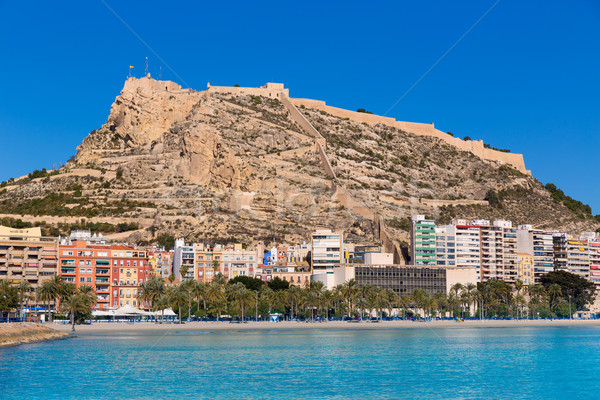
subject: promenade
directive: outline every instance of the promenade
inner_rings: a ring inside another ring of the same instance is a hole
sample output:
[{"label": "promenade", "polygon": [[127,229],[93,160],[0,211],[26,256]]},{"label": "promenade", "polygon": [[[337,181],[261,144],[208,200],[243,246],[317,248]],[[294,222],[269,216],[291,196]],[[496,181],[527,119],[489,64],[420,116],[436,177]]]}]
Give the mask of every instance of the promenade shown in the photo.
[{"label": "promenade", "polygon": [[[546,327],[567,326],[571,327],[584,326],[600,326],[600,320],[545,320],[476,320],[460,322],[446,320],[440,321],[404,321],[356,322],[339,321],[319,322],[300,322],[296,321],[232,323],[228,322],[186,322],[182,324],[172,323],[139,322],[133,323],[94,323],[90,325],[76,325],[76,333],[160,331],[197,331],[242,330],[265,330],[306,329],[426,329],[449,328],[453,329],[470,328],[483,328]],[[56,323],[46,325],[61,331],[70,331],[71,327],[69,324]]]}]

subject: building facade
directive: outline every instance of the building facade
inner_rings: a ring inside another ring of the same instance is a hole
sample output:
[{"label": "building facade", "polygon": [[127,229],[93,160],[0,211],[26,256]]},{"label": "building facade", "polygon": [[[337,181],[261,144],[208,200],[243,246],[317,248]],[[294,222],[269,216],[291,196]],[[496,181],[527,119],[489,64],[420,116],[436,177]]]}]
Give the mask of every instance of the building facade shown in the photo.
[{"label": "building facade", "polygon": [[40,228],[18,229],[0,226],[0,278],[15,283],[22,281],[28,282],[34,289],[38,288],[43,282],[51,279],[58,274],[58,238],[42,237]]},{"label": "building facade", "polygon": [[341,265],[343,258],[343,235],[340,233],[334,232],[330,230],[318,230],[311,235],[312,267],[315,270],[331,270],[335,267]]},{"label": "building facade", "polygon": [[429,266],[433,267],[437,265],[436,260],[436,250],[435,221],[427,219],[422,215],[413,215],[411,221],[410,237],[411,259],[411,265],[422,266]]}]

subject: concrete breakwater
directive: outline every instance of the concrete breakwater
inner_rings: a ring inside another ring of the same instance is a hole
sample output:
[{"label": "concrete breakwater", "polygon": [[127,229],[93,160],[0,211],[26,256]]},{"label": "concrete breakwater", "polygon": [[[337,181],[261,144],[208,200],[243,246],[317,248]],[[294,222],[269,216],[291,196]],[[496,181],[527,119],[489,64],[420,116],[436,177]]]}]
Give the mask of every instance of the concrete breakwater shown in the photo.
[{"label": "concrete breakwater", "polygon": [[0,347],[6,347],[29,343],[66,338],[71,335],[68,333],[55,330],[37,323],[26,323],[0,323]]}]

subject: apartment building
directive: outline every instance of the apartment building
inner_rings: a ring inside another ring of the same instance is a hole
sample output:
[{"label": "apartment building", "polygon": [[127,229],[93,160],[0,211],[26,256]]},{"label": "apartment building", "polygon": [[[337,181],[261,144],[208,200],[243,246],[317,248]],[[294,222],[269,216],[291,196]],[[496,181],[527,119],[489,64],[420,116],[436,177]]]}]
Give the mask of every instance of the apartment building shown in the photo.
[{"label": "apartment building", "polygon": [[176,279],[181,280],[190,279],[194,278],[196,273],[195,270],[196,263],[195,256],[195,250],[194,245],[186,245],[184,239],[180,238],[175,240],[173,259],[173,273]]},{"label": "apartment building", "polygon": [[511,221],[497,220],[490,224],[489,220],[472,220],[470,225],[479,227],[480,236],[481,271],[480,275],[481,281],[486,281],[492,279],[503,280],[510,283],[514,283],[517,278],[517,239],[516,228],[513,229]]},{"label": "apartment building", "polygon": [[552,232],[553,242],[554,270],[567,270],[567,242],[568,236],[566,233],[556,232]]},{"label": "apartment building", "polygon": [[170,251],[151,249],[147,252],[149,253],[149,257],[148,261],[154,275],[163,278],[167,278],[171,275],[172,271],[173,261],[173,253],[174,252]]},{"label": "apartment building", "polygon": [[254,277],[254,275],[258,265],[258,256],[256,248],[248,250],[243,248],[241,244],[226,246],[222,253],[222,272],[229,280],[238,276],[245,276]]},{"label": "apartment building", "polygon": [[336,266],[341,265],[343,258],[343,235],[340,233],[334,232],[330,230],[318,230],[312,233],[311,238],[312,260],[312,268],[315,270],[331,270]]},{"label": "apartment building", "polygon": [[52,279],[52,277],[58,274],[58,238],[42,237],[40,227],[25,229],[18,229],[2,226],[0,226],[0,279],[4,279],[16,283],[23,281],[30,283],[33,288],[37,288],[45,281]]},{"label": "apartment building", "polygon": [[554,249],[553,232],[548,232],[540,230],[534,230],[531,225],[519,225],[517,231],[517,252],[533,255],[533,262],[534,284],[540,284],[539,277],[554,270]]},{"label": "apartment building", "polygon": [[590,279],[595,285],[598,291],[600,291],[600,237],[596,237],[589,240],[590,262]]},{"label": "apartment building", "polygon": [[411,260],[411,265],[424,266],[436,266],[435,221],[427,219],[422,215],[413,215],[411,221],[410,238]]},{"label": "apartment building", "polygon": [[99,244],[91,244],[82,240],[63,240],[59,246],[59,256],[60,274],[65,282],[74,283],[78,288],[85,285],[93,287],[97,297],[96,309],[103,310],[110,308],[116,308],[126,305],[140,306],[138,296],[139,286],[152,277],[152,271],[148,261],[148,254],[146,250],[140,250],[130,246]]},{"label": "apartment building", "polygon": [[481,266],[481,259],[480,230],[478,226],[471,225],[469,221],[463,220],[453,220],[451,225],[440,226],[435,230],[436,260],[436,266],[441,267],[472,268],[477,270],[479,277]]},{"label": "apartment building", "polygon": [[588,279],[590,278],[590,246],[587,239],[567,239],[566,244],[566,253],[567,257],[566,268],[568,272],[569,272]]},{"label": "apartment building", "polygon": [[533,263],[533,257],[531,254],[523,253],[517,253],[517,279],[521,281],[526,286],[534,284]]}]

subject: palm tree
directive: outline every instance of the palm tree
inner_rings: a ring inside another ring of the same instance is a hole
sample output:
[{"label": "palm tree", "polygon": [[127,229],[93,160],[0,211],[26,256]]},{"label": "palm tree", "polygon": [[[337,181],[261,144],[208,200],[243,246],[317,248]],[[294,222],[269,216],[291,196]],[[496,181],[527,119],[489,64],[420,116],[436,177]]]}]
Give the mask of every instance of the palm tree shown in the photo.
[{"label": "palm tree", "polygon": [[350,317],[353,312],[353,301],[355,300],[357,292],[357,282],[353,279],[351,279],[342,285],[342,292],[344,299],[348,305],[348,313]]},{"label": "palm tree", "polygon": [[181,313],[181,309],[182,305],[188,300],[188,296],[187,292],[183,286],[181,285],[177,286],[169,287],[167,291],[167,295],[173,307],[176,305],[178,308],[179,325],[182,323]]},{"label": "palm tree", "polygon": [[556,283],[552,283],[547,289],[547,292],[550,297],[550,308],[553,309],[558,305],[558,301],[562,295],[562,290],[560,285]]},{"label": "palm tree", "polygon": [[193,292],[197,300],[197,311],[199,311],[200,307],[200,299],[202,299],[203,303],[203,309],[206,314],[206,295],[208,290],[208,286],[209,285],[204,282],[197,282],[194,288]]},{"label": "palm tree", "polygon": [[79,293],[85,295],[90,306],[91,307],[92,307],[96,304],[97,300],[94,288],[92,286],[88,285],[84,285],[79,288]]},{"label": "palm tree", "polygon": [[38,299],[46,304],[46,308],[45,306],[46,312],[46,321],[50,321],[51,316],[50,309],[50,302],[54,300],[54,292],[53,283],[50,281],[46,281],[37,289]]},{"label": "palm tree", "polygon": [[[63,296],[64,292],[64,285],[65,283],[60,275],[54,275],[49,282],[50,284],[52,296],[52,300],[54,300],[56,308],[60,305],[60,301]],[[54,315],[50,314],[50,322],[54,321],[53,320],[53,316]]]},{"label": "palm tree", "polygon": [[195,294],[196,282],[193,277],[190,279],[184,280],[180,286],[187,296],[188,304],[188,319],[192,318],[191,317],[191,314],[192,300]]},{"label": "palm tree", "polygon": [[[302,295],[302,291],[299,287],[295,286],[290,286],[290,287],[287,291],[286,295],[287,299],[290,303],[290,317],[293,321],[294,317],[294,307],[295,305],[297,309],[299,303],[300,303]],[[269,306],[271,306],[271,303],[269,303]],[[267,289],[270,290],[272,289]]]},{"label": "palm tree", "polygon": [[90,300],[88,296],[84,294],[77,294],[72,296],[67,297],[61,304],[61,309],[66,312],[70,313],[70,318],[72,326],[72,331],[75,332],[75,322],[77,314],[86,314],[91,312]]},{"label": "palm tree", "polygon": [[208,300],[211,304],[214,311],[217,312],[217,321],[220,321],[222,311],[226,309],[226,298],[223,286],[219,282],[215,280],[209,286],[206,295]]},{"label": "palm tree", "polygon": [[426,296],[426,292],[422,289],[418,288],[413,291],[413,292],[411,296],[416,307],[423,310],[423,314],[425,317]]},{"label": "palm tree", "polygon": [[32,287],[30,283],[26,281],[22,280],[21,279],[17,285],[17,290],[19,301],[19,314],[23,313],[24,301],[28,296],[28,294],[32,291]]},{"label": "palm tree", "polygon": [[168,302],[158,301],[166,295],[167,288],[164,281],[160,277],[156,276],[152,276],[149,280],[142,285],[142,295],[145,300],[149,302],[150,306],[153,311],[157,311],[160,309],[162,312],[161,319],[161,323],[164,322],[164,309],[168,307]]}]

